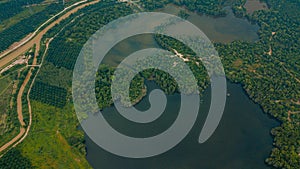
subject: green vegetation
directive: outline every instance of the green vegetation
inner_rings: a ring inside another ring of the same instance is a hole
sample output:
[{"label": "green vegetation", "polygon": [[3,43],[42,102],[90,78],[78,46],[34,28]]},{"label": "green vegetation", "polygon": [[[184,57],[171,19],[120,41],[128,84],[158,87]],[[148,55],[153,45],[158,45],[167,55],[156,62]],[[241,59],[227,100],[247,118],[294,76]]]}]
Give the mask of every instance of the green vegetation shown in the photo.
[{"label": "green vegetation", "polygon": [[182,10],[180,10],[180,13],[179,11],[178,16],[184,19],[186,19],[190,16],[186,11]]},{"label": "green vegetation", "polygon": [[[274,147],[269,158],[265,161],[270,165],[277,168],[300,168],[300,131],[299,121],[300,117],[300,106],[299,102],[300,96],[299,74],[300,70],[299,59],[299,40],[300,34],[299,29],[300,23],[299,14],[299,2],[284,3],[277,1],[266,1],[271,8],[268,10],[255,11],[251,16],[247,15],[246,17],[253,22],[258,23],[261,27],[259,31],[260,40],[255,43],[250,43],[238,41],[227,44],[215,44],[221,58],[226,72],[227,78],[237,83],[241,83],[251,99],[260,104],[265,112],[270,114],[282,123],[279,127],[274,128],[271,133],[274,137]],[[192,55],[189,50],[185,50],[183,45],[178,42],[174,41],[170,38],[166,40],[158,36],[157,41],[162,47],[171,51],[172,48],[177,50],[192,58]],[[203,74],[203,72],[198,73]]]},{"label": "green vegetation", "polygon": [[46,57],[46,61],[50,62],[57,67],[64,67],[68,69],[72,70],[76,61],[78,55],[81,49],[84,44],[92,34],[96,32],[99,28],[111,21],[122,16],[130,13],[132,9],[125,7],[125,4],[118,4],[114,5],[114,2],[108,1],[109,2],[103,1],[105,2],[98,3],[94,5],[81,9],[77,14],[84,13],[90,13],[90,15],[84,15],[81,17],[77,18],[75,22],[70,23],[51,43],[49,50]]},{"label": "green vegetation", "polygon": [[[69,70],[63,67],[59,68],[55,67],[52,63],[46,62],[45,62],[41,68],[41,70],[36,78],[37,83],[38,82],[42,82],[53,86],[57,86],[66,89],[70,87],[72,83],[72,71]],[[50,78],[44,78],[46,77],[52,77]]]},{"label": "green vegetation", "polygon": [[24,156],[29,159],[32,164],[35,168],[90,168],[89,164],[85,159],[85,155],[84,136],[83,132],[77,129],[78,121],[72,105],[69,103],[62,109],[51,106],[32,100],[31,101],[31,105],[33,113],[33,119],[31,128],[29,133],[24,142],[16,148],[21,151]]},{"label": "green vegetation", "polygon": [[154,0],[141,0],[141,4],[142,4],[141,6],[146,9],[151,11],[155,9],[162,8],[167,4],[172,2],[172,0],[158,0],[160,1]]},{"label": "green vegetation", "polygon": [[48,6],[42,11],[34,14],[31,17],[24,19],[12,26],[0,32],[0,51],[2,51],[6,49],[15,42],[20,40],[30,33],[34,32],[34,30],[40,26],[45,21],[50,18],[50,16],[57,13],[63,9],[63,6],[59,4],[52,4]]},{"label": "green vegetation", "polygon": [[[84,133],[77,128],[79,124],[73,106],[69,100],[73,65],[79,53],[79,50],[88,38],[92,34],[105,24],[121,16],[131,13],[131,9],[124,4],[115,4],[115,2],[107,1],[83,8],[67,19],[60,24],[55,26],[45,37],[50,38],[59,33],[57,37],[50,43],[50,47],[43,65],[36,79],[34,86],[31,91],[30,96],[33,115],[33,122],[29,133],[24,142],[17,147],[30,161],[34,167],[41,168],[90,168],[85,158]],[[68,51],[65,56],[55,52],[55,50],[62,51],[67,49]],[[70,61],[70,66],[64,59],[71,57]],[[65,48],[67,43],[74,45],[69,48]],[[66,104],[61,104],[62,99],[67,100]],[[46,38],[43,38],[44,45]],[[45,45],[41,51],[44,51]],[[56,91],[56,95],[52,90]]]},{"label": "green vegetation", "polygon": [[0,168],[3,169],[29,169],[33,168],[29,159],[25,158],[21,153],[20,151],[14,148],[10,150],[9,150],[4,156],[0,158]]},{"label": "green vegetation", "polygon": [[17,121],[17,117],[15,115],[14,108],[10,107],[10,103],[12,99],[13,95],[13,90],[14,80],[13,76],[7,76],[5,77],[0,79],[0,111],[1,109],[0,116],[0,146],[2,146],[3,145],[17,134],[18,134],[18,126],[20,125],[15,125],[15,121]]},{"label": "green vegetation", "polygon": [[[281,125],[273,129],[271,133],[274,137],[274,148],[266,160],[267,164],[276,168],[300,168],[300,80],[300,65],[299,58],[300,36],[299,1],[295,0],[284,2],[273,0],[267,0],[270,10],[258,11],[249,16],[243,8],[244,0],[235,0],[232,7],[235,15],[248,18],[252,22],[259,24],[260,28],[259,32],[260,40],[254,43],[237,41],[227,44],[215,44],[223,63],[227,77],[231,81],[242,84],[249,97],[261,106],[264,111],[281,122]],[[85,153],[84,146],[84,136],[82,132],[77,130],[78,122],[72,105],[69,100],[72,70],[81,48],[88,38],[103,25],[121,16],[132,13],[132,10],[123,3],[116,4],[112,1],[101,1],[101,2],[80,10],[47,33],[46,37],[51,37],[59,33],[57,37],[51,42],[45,63],[41,69],[31,93],[33,114],[33,121],[32,128],[27,138],[17,149],[23,155],[28,157],[34,167],[71,168],[89,168],[88,164],[84,158]],[[154,80],[166,93],[171,94],[178,91],[178,87],[175,81],[169,74],[153,69],[149,69],[140,73],[131,84],[130,93],[131,102],[136,102],[144,96],[145,90],[144,80]],[[204,90],[209,83],[205,69],[195,58],[192,51],[176,40],[165,36],[156,35],[155,39],[161,47],[172,52],[175,49],[189,59],[187,63],[196,77],[200,92]],[[99,68],[95,89],[99,106],[102,109],[112,105],[112,98],[110,94],[110,86],[115,68],[103,65]],[[173,3],[183,5],[190,10],[216,16],[222,16],[226,14],[223,9],[226,0],[194,1],[178,0]],[[171,1],[161,1],[141,0],[142,6],[149,10],[160,8]],[[21,36],[7,34],[0,32],[0,51],[8,42],[2,42],[1,37],[8,39],[17,39]],[[33,23],[23,20],[19,26],[34,25]],[[187,18],[185,14],[181,12],[180,17]],[[55,9],[49,9],[47,16]],[[19,158],[19,154],[14,156]]]},{"label": "green vegetation", "polygon": [[[205,68],[201,62],[195,57],[195,53],[189,48],[184,45],[183,43],[176,40],[170,37],[165,36],[161,35],[156,35],[155,38],[156,42],[161,46],[161,48],[168,50],[171,52],[175,52],[172,50],[175,49],[180,53],[185,54],[185,56],[189,58],[189,61],[187,63],[194,75],[198,83],[198,89],[200,92],[201,93],[207,86],[209,82],[209,79]],[[171,84],[174,82],[170,81],[172,82],[166,82]],[[178,89],[175,90],[178,91]]]},{"label": "green vegetation", "polygon": [[37,72],[38,69],[36,67],[31,70],[31,75],[30,79],[27,84],[23,92],[22,99],[21,97],[22,101],[22,108],[23,120],[26,126],[29,124],[29,116],[30,118],[29,113],[28,102],[27,98],[30,86],[32,82],[34,77]]},{"label": "green vegetation", "polygon": [[8,75],[4,76],[0,78],[0,111],[1,109],[0,116],[0,146],[4,145],[7,142],[17,135],[19,132],[19,128],[20,124],[17,117],[16,112],[16,97],[17,95],[16,86],[21,83],[18,79],[18,72],[15,72]]},{"label": "green vegetation", "polygon": [[[100,109],[102,109],[108,107],[112,105],[113,101],[111,94],[111,85],[114,74],[115,68],[112,68],[106,65],[101,65],[98,71],[96,76],[95,89],[97,101]],[[140,101],[142,97],[146,95],[146,89],[144,84],[144,80],[146,80],[140,75],[136,75],[133,79],[130,85],[129,96],[131,100],[129,100],[133,103],[136,103]],[[123,96],[125,96],[121,94],[118,96],[116,96],[115,100],[119,100],[119,98],[124,105],[125,103],[122,97]],[[119,90],[120,92],[117,93],[123,93],[123,91]]]},{"label": "green vegetation", "polygon": [[0,31],[2,31],[10,27],[24,19],[29,17],[34,14],[40,12],[45,9],[46,6],[42,5],[39,5],[35,6],[25,7],[25,9],[21,12],[7,19],[0,22]]},{"label": "green vegetation", "polygon": [[30,97],[31,99],[40,101],[40,102],[48,104],[53,106],[60,107],[60,108],[64,107],[66,103],[66,99],[67,93],[66,89],[54,86],[49,85],[44,83],[38,82],[36,82],[32,88],[30,95]]},{"label": "green vegetation", "polygon": [[23,11],[24,10],[24,6],[28,5],[37,4],[42,2],[45,0],[29,0],[31,1],[25,0],[19,0],[17,1],[11,0],[8,1],[0,4],[0,12],[1,10],[0,17],[0,21],[2,21],[11,17]]},{"label": "green vegetation", "polygon": [[236,0],[232,5],[232,10],[235,15],[235,16],[240,17],[244,17],[248,16],[246,14],[246,8],[245,10],[244,5],[246,1],[247,0]]},{"label": "green vegetation", "polygon": [[[260,38],[259,42],[251,43],[238,41],[227,44],[215,44],[223,63],[226,72],[227,78],[236,83],[241,83],[251,99],[260,104],[263,110],[280,121],[281,125],[273,129],[271,133],[274,137],[274,147],[269,158],[266,159],[266,163],[277,168],[300,168],[300,109],[300,68],[299,57],[300,53],[299,48],[300,43],[299,39],[300,35],[299,29],[300,25],[299,13],[300,3],[296,1],[283,2],[274,0],[268,0],[266,1],[270,9],[266,10],[255,11],[252,15],[248,15],[243,7],[245,0],[232,1],[234,14],[240,17],[245,17],[254,23],[258,23],[261,28],[258,33]],[[171,38],[160,36],[156,36],[156,40],[161,47],[172,52],[174,49],[183,54],[194,62],[192,52],[179,42]],[[181,1],[174,3],[178,5],[185,5],[188,9],[216,16],[223,15],[218,8],[224,2],[216,3],[212,3],[209,8],[202,8],[199,1]],[[203,68],[200,66],[200,71],[194,74],[197,76],[202,75],[204,84],[199,84],[200,87],[205,87],[206,80]]]},{"label": "green vegetation", "polygon": [[[65,3],[65,7],[69,6],[81,0],[65,0],[64,3]],[[62,2],[63,4],[63,0],[59,0],[61,4]]]},{"label": "green vegetation", "polygon": [[184,6],[190,10],[190,11],[194,11],[198,12],[202,14],[206,14],[216,16],[225,16],[226,14],[226,13],[223,9],[225,1],[226,0],[210,0],[200,1],[182,0],[174,0],[175,5]]}]

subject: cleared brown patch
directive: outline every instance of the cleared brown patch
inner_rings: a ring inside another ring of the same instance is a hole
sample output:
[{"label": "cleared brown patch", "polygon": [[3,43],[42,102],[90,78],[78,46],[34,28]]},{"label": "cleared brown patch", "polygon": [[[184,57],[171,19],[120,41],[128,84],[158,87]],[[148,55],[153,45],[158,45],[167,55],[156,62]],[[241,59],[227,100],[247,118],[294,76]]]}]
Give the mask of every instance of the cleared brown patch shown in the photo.
[{"label": "cleared brown patch", "polygon": [[268,9],[267,4],[263,2],[261,2],[258,0],[247,0],[244,6],[244,9],[245,7],[248,14],[252,14],[255,11],[260,10],[264,10]]},{"label": "cleared brown patch", "polygon": [[233,63],[233,67],[238,68],[240,68],[242,65],[243,64],[243,60],[239,58],[240,59],[236,59]]}]

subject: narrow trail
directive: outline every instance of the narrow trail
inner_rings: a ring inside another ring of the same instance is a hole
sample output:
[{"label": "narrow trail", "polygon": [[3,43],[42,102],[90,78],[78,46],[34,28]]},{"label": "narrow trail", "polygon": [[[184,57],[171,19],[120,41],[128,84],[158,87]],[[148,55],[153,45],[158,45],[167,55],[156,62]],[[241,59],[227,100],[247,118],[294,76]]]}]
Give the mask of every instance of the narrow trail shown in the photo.
[{"label": "narrow trail", "polygon": [[[30,80],[34,67],[31,67],[26,77],[21,86],[17,96],[17,108],[18,118],[21,125],[19,134],[10,141],[4,145],[0,148],[0,152],[4,151],[12,145],[13,145],[14,148],[16,146],[24,140],[28,134],[29,131],[31,126],[32,120],[32,114],[30,102],[29,98],[29,94],[33,85],[36,76],[35,75],[34,79],[31,84],[27,94],[28,107],[29,115],[29,123],[26,129],[25,130],[25,125],[26,125],[23,119],[22,106],[22,97],[27,84]],[[47,42],[45,51],[43,57],[44,57],[47,52],[49,44],[50,43],[52,39],[51,40]],[[37,56],[36,54],[33,61],[33,65],[36,65],[37,61]]]},{"label": "narrow trail", "polygon": [[[25,133],[21,139],[16,143],[12,146],[14,147],[21,143],[27,136],[30,130],[32,123],[32,112],[29,96],[34,83],[37,76],[40,70],[40,68],[38,68],[38,70],[35,75],[30,85],[29,89],[27,93],[27,99],[26,97],[28,105],[29,119],[29,123]],[[42,57],[42,60],[43,60],[48,50],[49,46],[49,45],[51,42],[53,38],[51,38],[46,44],[46,48]],[[33,62],[34,65],[36,65],[37,61],[36,57]],[[31,70],[33,70],[33,67],[31,67]],[[42,66],[42,61],[41,63]]]},{"label": "narrow trail", "polygon": [[5,150],[18,140],[20,137],[21,139],[21,136],[25,133],[25,129],[22,127],[20,127],[20,131],[18,135],[4,145],[0,148],[0,152],[4,151]]},{"label": "narrow trail", "polygon": [[134,9],[132,8],[133,11],[138,12],[143,12],[144,10],[138,3],[141,1],[139,0],[134,0],[136,1],[132,0],[116,0],[119,2],[124,2],[131,6],[132,5],[136,7],[138,9]]},{"label": "narrow trail", "polygon": [[293,74],[284,66],[282,62],[281,61],[283,69],[291,76],[299,83],[300,83],[300,79],[299,79]]},{"label": "narrow trail", "polygon": [[[98,0],[94,0],[96,1],[89,2],[81,5],[71,10],[50,24],[36,36],[30,40],[25,44],[16,49],[10,53],[1,60],[0,61],[0,67],[7,64],[8,63],[12,60],[20,55],[30,48],[35,44],[36,45],[36,49],[34,57],[33,62],[27,75],[21,86],[17,96],[17,107],[18,119],[21,125],[19,134],[0,148],[0,153],[12,146],[13,147],[17,146],[19,144],[25,139],[29,132],[32,122],[32,114],[29,96],[29,94],[34,83],[36,76],[38,73],[43,62],[46,52],[47,54],[49,44],[53,38],[50,39],[46,44],[46,48],[42,57],[42,61],[40,65],[37,65],[37,59],[40,48],[41,39],[46,32],[61,21],[66,18],[80,9],[85,7],[96,3],[100,1]],[[23,119],[22,108],[22,96],[26,87],[27,83],[31,80],[32,72],[35,67],[39,68],[38,69],[38,70],[29,88],[27,95],[28,106],[29,116],[29,123],[27,127]],[[86,2],[86,0],[84,1],[80,1],[82,4],[82,2]]]},{"label": "narrow trail", "polygon": [[[283,62],[279,61],[284,70],[291,76],[299,83],[300,83],[300,79],[299,79],[293,74],[285,67]],[[271,56],[272,56],[273,52],[271,44],[269,46],[269,51],[267,52],[266,53]],[[276,32],[272,32],[272,33],[269,39],[270,43],[273,39],[273,36],[276,35]],[[274,59],[278,61],[278,59],[274,58]]]},{"label": "narrow trail", "polygon": [[289,111],[288,112],[288,121],[291,122],[292,122],[291,115],[299,114],[300,112],[300,111],[293,112]]},{"label": "narrow trail", "polygon": [[[293,73],[284,66],[284,62],[282,62],[278,59],[274,57],[275,60],[279,61],[280,64],[286,73],[288,73],[294,80],[300,84],[300,79],[296,77]],[[287,113],[288,115],[287,120],[290,122],[292,122],[291,115],[300,113],[300,111],[294,112],[288,111]],[[266,53],[271,56],[272,56],[272,52],[273,54],[271,43],[269,46],[269,52]],[[276,35],[276,32],[272,32],[272,33],[269,39],[270,43],[273,39],[273,36]],[[295,104],[299,104],[300,102],[300,101],[294,102],[293,100],[289,101]],[[275,103],[283,102],[283,100],[275,100]]]}]

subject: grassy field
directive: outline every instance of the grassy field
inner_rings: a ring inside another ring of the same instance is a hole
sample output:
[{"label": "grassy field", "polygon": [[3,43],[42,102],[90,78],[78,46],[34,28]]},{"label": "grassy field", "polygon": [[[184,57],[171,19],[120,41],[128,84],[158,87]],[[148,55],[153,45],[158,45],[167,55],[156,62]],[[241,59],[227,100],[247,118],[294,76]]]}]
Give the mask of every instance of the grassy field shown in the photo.
[{"label": "grassy field", "polygon": [[4,93],[11,84],[12,81],[10,76],[6,76],[2,77],[0,75],[0,96]]},{"label": "grassy field", "polygon": [[18,134],[19,130],[17,122],[17,114],[14,108],[16,107],[10,107],[14,105],[14,103],[12,99],[13,95],[13,86],[14,88],[13,80],[13,76],[16,74],[13,74],[0,78],[0,129],[0,146],[4,145],[4,144]]},{"label": "grassy field", "polygon": [[82,132],[76,129],[78,124],[78,121],[74,112],[73,107],[71,104],[66,105],[63,109],[61,109],[38,102],[34,101],[31,101],[32,110],[34,111],[33,118],[33,122],[31,130],[25,141],[18,147],[24,156],[26,156],[31,161],[32,165],[41,168],[90,168],[90,167],[85,158],[85,150],[83,142],[83,138],[84,136]]}]

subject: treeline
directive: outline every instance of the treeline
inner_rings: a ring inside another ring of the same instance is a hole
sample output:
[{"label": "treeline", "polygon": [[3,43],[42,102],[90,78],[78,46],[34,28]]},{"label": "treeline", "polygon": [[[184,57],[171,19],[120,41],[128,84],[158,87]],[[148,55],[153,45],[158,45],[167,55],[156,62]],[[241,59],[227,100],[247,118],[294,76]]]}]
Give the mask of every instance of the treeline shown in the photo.
[{"label": "treeline", "polygon": [[226,15],[226,11],[222,8],[224,8],[224,4],[226,0],[204,0],[206,1],[200,0],[195,1],[193,0],[174,0],[174,4],[181,6],[185,6],[187,8],[191,11],[194,11],[199,13],[204,14],[215,16],[224,16]]},{"label": "treeline", "polygon": [[9,0],[9,1],[2,3],[0,3],[0,22],[14,16],[15,15],[21,12],[25,9],[24,6],[28,5],[37,4],[42,2],[45,0]]},{"label": "treeline", "polygon": [[10,150],[0,158],[0,168],[3,169],[30,169],[34,168],[31,164],[30,160],[24,157],[18,149],[14,148],[13,148]]},{"label": "treeline", "polygon": [[253,44],[242,42],[234,42],[228,45],[218,44],[217,48],[222,59],[226,74],[229,79],[235,82],[242,83],[244,88],[252,99],[256,102],[260,104],[263,110],[271,115],[281,122],[281,125],[273,129],[271,133],[274,137],[274,147],[270,155],[266,160],[266,163],[276,168],[300,168],[300,112],[300,105],[296,102],[300,100],[300,83],[299,79],[300,65],[299,61],[300,51],[300,44],[299,40],[300,34],[299,29],[300,25],[299,12],[300,5],[299,1],[291,1],[285,2],[273,0],[266,0],[267,4],[271,9],[256,11],[250,16],[245,16],[252,21],[257,23],[261,26],[259,32],[260,40]]},{"label": "treeline", "polygon": [[142,5],[141,6],[146,9],[150,11],[160,8],[162,8],[167,4],[172,2],[174,0],[158,0],[160,1],[156,0],[141,0]]},{"label": "treeline", "polygon": [[[81,9],[60,24],[57,25],[46,34],[48,38],[52,37],[58,33],[58,35],[50,44],[49,49],[46,55],[45,62],[38,76],[37,77],[38,83],[43,82],[50,82],[52,87],[60,86],[66,89],[70,87],[65,85],[71,85],[69,83],[72,77],[69,72],[63,73],[67,71],[72,71],[75,64],[78,56],[82,47],[86,42],[90,36],[107,23],[120,17],[132,13],[131,9],[123,3],[116,3],[116,1],[106,0],[108,1],[102,1],[98,3]],[[106,107],[111,104],[111,99],[105,96],[106,91],[105,89],[98,92],[102,92],[106,99],[99,102],[99,107]],[[35,99],[41,101],[38,94],[37,94]],[[57,81],[48,80],[53,77]],[[58,72],[59,76],[56,76]],[[31,90],[31,95],[33,92]]]},{"label": "treeline", "polygon": [[77,18],[75,22],[70,23],[59,35],[59,36],[52,41],[45,59],[58,67],[64,67],[70,70],[72,70],[76,62],[78,56],[82,47],[91,35],[95,33],[99,29],[103,26],[111,21],[120,17],[132,13],[131,9],[126,6],[126,4],[117,4],[111,1],[101,2],[91,6],[89,6],[78,11],[78,15],[83,14],[82,16]]},{"label": "treeline", "polygon": [[[206,69],[194,52],[191,49],[181,42],[171,37],[166,36],[157,34],[156,36],[155,34],[155,39],[158,44],[162,48],[174,53],[174,49],[179,53],[184,54],[184,57],[188,58],[190,60],[186,62],[196,79],[198,84],[198,88],[199,92],[202,92],[206,88],[209,83],[209,80],[208,75],[206,71]],[[174,91],[178,91],[177,89]]]},{"label": "treeline", "polygon": [[141,6],[146,9],[150,11],[152,11],[156,9],[162,8],[167,4],[172,3],[179,6],[183,6],[190,10],[190,11],[197,12],[201,14],[205,14],[215,16],[224,16],[226,15],[226,11],[222,8],[224,8],[224,2],[225,4],[226,0],[179,0],[159,0],[161,1],[153,0],[141,0]]},{"label": "treeline", "polygon": [[35,14],[34,14],[28,18],[24,19],[12,26],[0,32],[0,52],[6,49],[15,42],[20,40],[30,33],[34,32],[36,28],[37,28],[44,22],[48,19],[50,18],[50,16],[57,13],[63,9],[63,6],[58,4],[52,4],[48,6],[44,9],[44,10]]},{"label": "treeline", "polygon": [[244,6],[247,0],[235,0],[232,5],[232,10],[235,15],[235,16],[243,18],[241,17],[247,17],[246,10]]},{"label": "treeline", "polygon": [[[290,1],[289,3],[285,3],[273,0],[267,1],[270,10],[255,11],[252,16],[247,15],[242,8],[241,14],[246,17],[252,22],[258,23],[261,27],[258,33],[260,38],[259,42],[251,43],[238,41],[227,44],[215,44],[223,63],[227,78],[232,81],[237,83],[241,83],[251,99],[260,104],[264,112],[268,113],[280,121],[281,125],[273,129],[271,133],[274,137],[274,147],[269,158],[266,159],[266,163],[276,168],[300,168],[300,108],[300,104],[296,102],[300,100],[300,64],[299,60],[300,50],[300,34],[299,30],[300,24],[299,13],[300,3],[295,1]],[[175,49],[186,56],[192,57],[193,53],[182,44],[171,38],[160,36],[156,36],[157,43],[164,48],[171,51]],[[245,2],[236,0],[235,7],[238,7]],[[194,75],[196,75],[205,77],[202,70]]]},{"label": "treeline", "polygon": [[39,82],[35,82],[35,83],[32,88],[30,95],[30,98],[34,100],[40,101],[40,102],[44,103],[57,107],[61,108],[65,106],[66,103],[67,91],[66,89],[54,86],[49,85],[44,83]]},{"label": "treeline", "polygon": [[[100,109],[102,109],[110,106],[113,104],[113,100],[115,100],[115,101],[119,100],[124,106],[128,106],[127,104],[130,102],[134,104],[141,100],[144,95],[145,97],[146,91],[146,87],[144,83],[144,78],[139,74],[135,76],[130,84],[129,95],[130,100],[125,100],[124,90],[121,88],[116,89],[118,95],[115,95],[114,99],[112,97],[111,91],[111,87],[112,81],[114,77],[115,68],[110,67],[106,65],[100,65],[98,72],[97,70],[95,89],[97,101]],[[128,72],[124,71],[122,72],[126,73]]]}]

